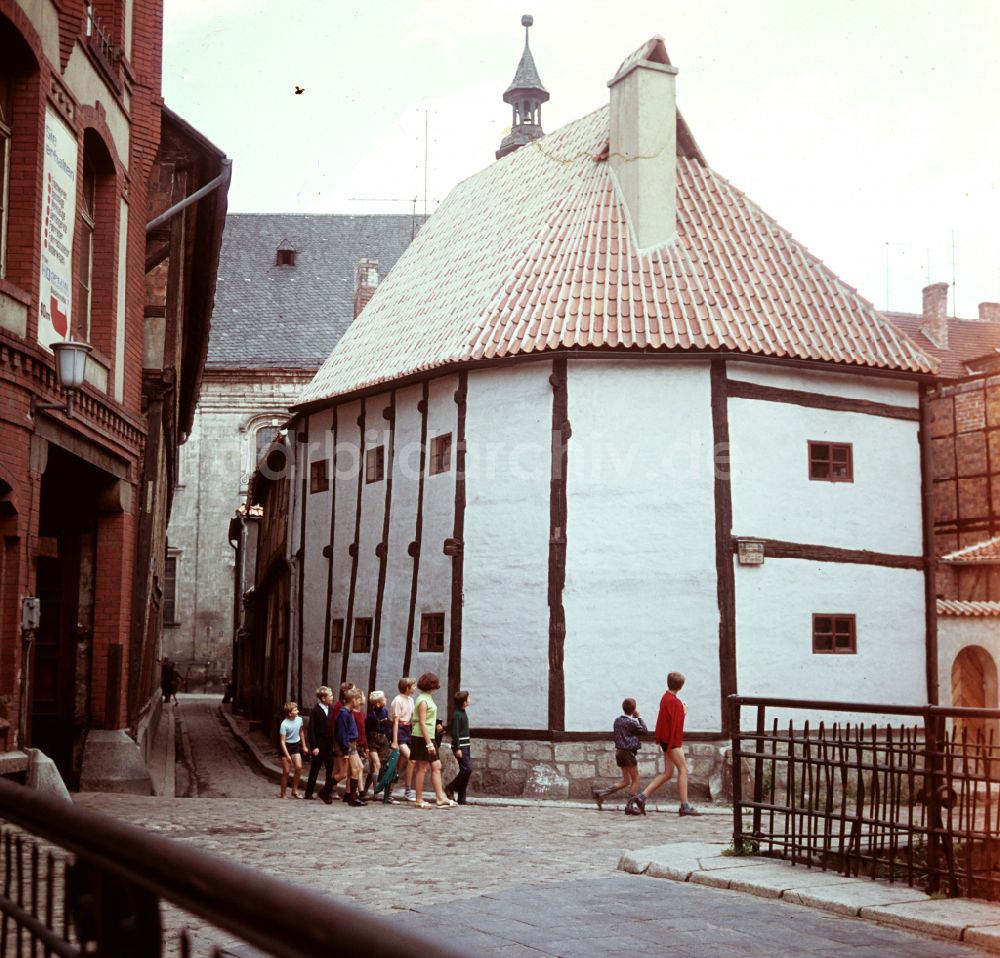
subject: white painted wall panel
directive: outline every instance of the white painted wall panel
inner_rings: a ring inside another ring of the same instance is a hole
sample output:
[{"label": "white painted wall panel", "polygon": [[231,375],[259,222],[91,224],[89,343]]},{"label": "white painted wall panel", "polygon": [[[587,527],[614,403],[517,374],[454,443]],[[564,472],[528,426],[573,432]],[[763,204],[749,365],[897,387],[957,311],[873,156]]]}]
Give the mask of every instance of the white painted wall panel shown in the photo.
[{"label": "white painted wall panel", "polygon": [[413,561],[407,550],[415,535],[418,489],[421,415],[417,407],[422,394],[420,385],[397,391],[396,397],[395,450],[392,498],[390,520],[387,574],[384,595],[376,687],[385,691],[389,699],[395,694],[405,652],[407,621],[412,578]]},{"label": "white painted wall panel", "polygon": [[754,363],[731,362],[726,364],[728,378],[778,388],[799,390],[839,397],[865,400],[893,405],[917,408],[919,404],[919,389],[915,383],[866,375],[798,370],[783,366]]},{"label": "white painted wall panel", "polygon": [[[354,539],[358,481],[358,472],[361,467],[359,427],[357,421],[361,407],[358,401],[341,404],[337,408],[337,443],[334,476],[336,487],[333,552],[334,572],[331,600],[331,618],[343,620],[346,635],[349,594],[352,560],[348,550]],[[343,651],[331,653],[329,669],[329,683],[335,690],[339,684]],[[322,644],[325,620],[314,624],[309,636]]]},{"label": "white painted wall panel", "polygon": [[383,393],[364,399],[365,417],[365,449],[361,457],[361,468],[364,473],[367,450],[380,446],[384,449],[385,476],[379,481],[368,482],[365,474],[361,484],[361,521],[358,539],[358,564],[353,615],[354,621],[351,625],[351,645],[347,678],[363,689],[367,689],[370,669],[370,654],[354,651],[353,644],[354,629],[358,618],[374,618],[376,604],[379,563],[375,550],[382,538],[387,480],[389,472],[389,422],[382,414],[389,404],[389,393]]},{"label": "white painted wall panel", "polygon": [[622,698],[635,696],[644,715],[654,719],[668,671],[682,671],[689,679],[683,695],[689,705],[688,730],[716,730],[720,728],[718,639],[719,619],[716,589],[713,445],[708,364],[596,363],[569,362],[569,416],[573,431],[568,456],[567,580],[564,598],[567,626],[565,653],[566,729],[578,731],[609,730]]},{"label": "white painted wall panel", "polygon": [[[768,558],[761,567],[736,566],[736,611],[738,683],[740,694],[793,698],[899,704],[926,703],[923,572],[862,565]],[[812,613],[856,614],[857,654],[814,654],[812,650]],[[743,725],[752,724],[754,718],[746,713]]]},{"label": "white painted wall panel", "polygon": [[[305,707],[310,704],[312,691],[320,684],[322,672],[323,633],[326,611],[328,560],[323,557],[323,549],[329,543],[330,529],[330,491],[310,493],[310,464],[331,457],[331,438],[332,410],[328,409],[312,414],[308,419],[309,442],[300,446],[300,461],[302,465],[294,495],[301,496],[304,476],[305,510],[303,616],[303,659],[302,688],[306,703],[299,703]],[[294,658],[298,640],[297,633],[290,637]],[[332,471],[332,462],[328,467],[328,476]]]},{"label": "white painted wall panel", "polygon": [[469,458],[465,528],[464,609],[462,685],[475,695],[475,725],[490,727],[548,728],[548,607],[547,603],[552,394],[550,383],[551,363],[539,362],[517,367],[470,371],[468,379],[467,431]]},{"label": "white painted wall panel", "polygon": [[[425,477],[422,541],[418,581],[410,674],[415,677],[429,670],[439,675],[443,690],[447,687],[449,640],[451,624],[452,558],[443,553],[443,542],[454,533],[455,453],[453,448],[451,471],[432,476],[428,472],[431,439],[436,436],[450,432],[457,443],[457,405],[454,398],[458,385],[458,375],[447,375],[431,381],[429,387],[427,443],[428,449]],[[419,653],[420,616],[424,612],[445,614],[445,651],[441,653]],[[445,694],[438,693],[439,708],[443,706]]]},{"label": "white painted wall panel", "polygon": [[[732,460],[733,534],[914,556],[922,555],[922,524],[920,498],[920,455],[917,422],[756,400],[729,399],[729,423]],[[815,481],[808,478],[808,441],[844,442],[853,444],[854,483]]]},{"label": "white painted wall panel", "polygon": [[[985,650],[991,658],[995,669],[1000,661],[1000,618],[993,616],[974,617],[970,616],[938,616],[939,682],[939,702],[943,705],[952,704],[951,673],[956,658],[964,647],[977,646]],[[989,708],[997,705],[987,703]]]}]

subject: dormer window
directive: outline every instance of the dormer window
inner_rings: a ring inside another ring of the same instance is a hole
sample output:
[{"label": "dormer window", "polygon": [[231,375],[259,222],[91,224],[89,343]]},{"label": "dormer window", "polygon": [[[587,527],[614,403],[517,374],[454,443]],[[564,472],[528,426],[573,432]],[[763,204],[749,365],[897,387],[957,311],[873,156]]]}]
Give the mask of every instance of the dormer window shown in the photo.
[{"label": "dormer window", "polygon": [[280,267],[295,267],[296,253],[295,249],[278,248],[276,255],[276,265]]}]

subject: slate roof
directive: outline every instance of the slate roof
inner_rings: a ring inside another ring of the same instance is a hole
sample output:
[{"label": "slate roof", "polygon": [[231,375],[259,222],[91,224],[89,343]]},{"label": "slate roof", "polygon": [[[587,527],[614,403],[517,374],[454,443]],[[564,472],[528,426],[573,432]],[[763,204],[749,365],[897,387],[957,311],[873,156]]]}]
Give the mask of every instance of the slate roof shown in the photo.
[{"label": "slate roof", "polygon": [[[208,368],[319,368],[353,319],[356,265],[361,258],[378,259],[380,279],[395,265],[423,218],[406,215],[316,215],[240,213],[227,215],[220,260],[207,363]],[[277,247],[296,250],[296,266],[275,266]]]},{"label": "slate roof", "polygon": [[565,349],[637,351],[716,350],[826,362],[875,369],[931,374],[937,365],[746,196],[705,165],[678,114],[678,241],[640,253],[632,240],[617,185],[605,155],[610,127],[607,106],[513,153],[455,187],[298,400],[302,406],[455,363]]},{"label": "slate roof", "polygon": [[[505,96],[515,91],[528,90],[535,90],[548,93],[542,83],[526,38],[525,47],[513,80],[505,92]],[[543,99],[547,100],[548,96]]]},{"label": "slate roof", "polygon": [[1000,562],[1000,536],[969,546],[965,547],[942,556],[942,561],[973,562],[993,563]]},{"label": "slate roof", "polygon": [[920,331],[923,320],[922,314],[885,312],[885,316],[908,335],[923,351],[935,357],[940,363],[940,375],[945,378],[958,378],[968,375],[971,371],[966,364],[971,361],[997,352],[1000,348],[1000,323],[990,322],[974,319],[948,318],[948,349],[938,347]]},{"label": "slate roof", "polygon": [[937,603],[937,611],[938,615],[983,617],[1000,616],[1000,601],[977,601],[942,599],[938,598]]}]

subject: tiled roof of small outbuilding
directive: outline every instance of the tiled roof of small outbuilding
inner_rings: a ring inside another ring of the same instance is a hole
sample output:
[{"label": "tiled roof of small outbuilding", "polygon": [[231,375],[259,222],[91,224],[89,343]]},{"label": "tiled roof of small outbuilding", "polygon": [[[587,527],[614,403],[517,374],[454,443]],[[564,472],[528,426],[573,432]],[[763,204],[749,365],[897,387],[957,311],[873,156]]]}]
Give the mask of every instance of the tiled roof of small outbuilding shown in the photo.
[{"label": "tiled roof of small outbuilding", "polygon": [[610,130],[607,106],[520,149],[455,187],[299,398],[299,405],[310,404],[450,364],[563,349],[670,350],[719,350],[921,374],[933,373],[936,364],[760,208],[705,164],[678,113],[677,240],[643,252],[636,248],[611,166],[604,160]]}]

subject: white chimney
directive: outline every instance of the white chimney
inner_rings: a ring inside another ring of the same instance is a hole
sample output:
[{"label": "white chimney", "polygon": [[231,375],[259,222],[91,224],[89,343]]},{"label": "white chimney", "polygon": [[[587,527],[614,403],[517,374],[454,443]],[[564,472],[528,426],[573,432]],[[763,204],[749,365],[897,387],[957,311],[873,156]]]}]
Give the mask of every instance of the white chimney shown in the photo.
[{"label": "white chimney", "polygon": [[936,346],[943,349],[948,349],[948,332],[947,301],[949,284],[941,282],[927,286],[922,290],[923,298],[923,319],[921,325],[921,332]]},{"label": "white chimney", "polygon": [[610,89],[610,135],[609,158],[627,208],[636,242],[642,250],[670,242],[676,235],[676,111],[675,78],[678,70],[670,64],[663,38],[657,35],[626,59],[608,85]]}]

